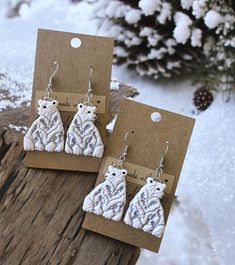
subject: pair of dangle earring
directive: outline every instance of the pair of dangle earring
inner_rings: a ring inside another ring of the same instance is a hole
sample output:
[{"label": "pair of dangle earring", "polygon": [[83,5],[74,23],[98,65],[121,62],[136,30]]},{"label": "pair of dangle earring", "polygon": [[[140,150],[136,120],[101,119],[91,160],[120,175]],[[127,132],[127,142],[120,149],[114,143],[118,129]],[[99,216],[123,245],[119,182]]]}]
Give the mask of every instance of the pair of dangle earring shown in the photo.
[{"label": "pair of dangle earring", "polygon": [[[164,215],[164,211],[160,200],[163,196],[166,185],[160,181],[160,177],[163,167],[163,161],[166,153],[167,153],[169,145],[167,141],[167,146],[164,154],[161,159],[155,175],[154,177],[148,176],[146,183],[134,197],[129,205],[124,218],[124,222],[128,225],[132,226],[133,228],[140,229],[153,235],[160,238],[164,231],[165,226]],[[118,160],[117,164],[109,166],[105,176],[105,180],[94,188],[85,198],[83,205],[83,210],[98,215],[100,215],[108,219],[115,221],[121,220],[126,202],[126,183],[125,176],[129,173],[122,167],[127,155],[128,145],[126,145],[123,153]],[[126,140],[128,133],[127,133],[124,140]]]},{"label": "pair of dangle earring", "polygon": [[[54,99],[52,93],[53,79],[58,69],[58,62],[54,62],[56,69],[49,79],[49,82],[46,90],[46,94],[38,102],[39,106],[38,111],[39,116],[33,123],[24,137],[24,150],[29,151],[63,152],[64,148],[64,129],[60,114],[58,110],[58,101]],[[88,91],[86,95],[87,99],[84,103],[79,103],[77,107],[78,109],[68,130],[66,139],[65,152],[72,154],[99,157],[103,157],[104,146],[98,130],[94,123],[97,117],[96,114],[96,107],[92,105],[91,101],[92,93],[91,83],[92,67],[90,69],[90,78]]]},{"label": "pair of dangle earring", "polygon": [[47,84],[46,93],[42,99],[38,100],[38,104],[39,106],[37,110],[39,116],[32,124],[26,134],[24,138],[23,146],[24,144],[24,150],[29,151],[37,151],[58,152],[62,152],[64,148],[64,130],[63,125],[60,114],[58,110],[58,101],[53,99],[52,93],[53,81],[55,75],[58,69],[58,62],[53,62],[56,66],[54,73],[50,76],[48,86]]}]

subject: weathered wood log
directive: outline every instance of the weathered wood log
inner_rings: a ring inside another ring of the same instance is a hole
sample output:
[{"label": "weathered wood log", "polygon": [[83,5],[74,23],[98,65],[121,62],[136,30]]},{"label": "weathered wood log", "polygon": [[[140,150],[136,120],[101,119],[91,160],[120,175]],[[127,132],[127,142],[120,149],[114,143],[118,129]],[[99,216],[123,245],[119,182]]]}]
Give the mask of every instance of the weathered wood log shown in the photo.
[{"label": "weathered wood log", "polygon": [[91,173],[72,172],[53,170],[31,169],[25,167],[21,164],[25,154],[22,148],[22,140],[19,136],[15,139],[12,138],[12,134],[5,130],[0,130],[0,233],[1,237],[0,244],[0,264],[9,265],[23,264],[30,265],[56,264],[65,265],[101,265],[105,264],[114,265],[119,264],[123,265],[130,264],[135,264],[139,255],[139,249],[132,246],[110,238],[82,229],[82,224],[85,214],[81,208],[85,196],[93,187],[95,183],[97,174]]},{"label": "weathered wood log", "polygon": [[0,208],[0,264],[8,265],[23,264],[77,264],[81,265],[92,264],[135,264],[138,257],[139,250],[134,247],[110,238],[105,237],[85,230],[81,228],[85,213],[82,210],[82,203],[85,196],[92,188],[95,183],[96,175],[91,173],[71,172],[52,170],[29,169],[24,167],[21,162],[24,156],[20,142],[9,142],[7,132],[2,132],[0,153],[1,159],[0,197],[1,201]]}]

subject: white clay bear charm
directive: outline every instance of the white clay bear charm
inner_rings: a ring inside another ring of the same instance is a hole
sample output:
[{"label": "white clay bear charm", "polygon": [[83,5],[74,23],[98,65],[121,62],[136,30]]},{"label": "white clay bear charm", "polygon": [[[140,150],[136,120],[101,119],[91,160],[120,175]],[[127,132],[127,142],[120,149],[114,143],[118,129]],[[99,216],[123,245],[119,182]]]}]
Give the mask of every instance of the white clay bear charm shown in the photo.
[{"label": "white clay bear charm", "polygon": [[147,182],[140,190],[131,201],[127,211],[125,215],[124,222],[129,225],[137,229],[141,229],[146,232],[150,233],[156,237],[161,238],[163,234],[165,226],[164,216],[164,212],[160,200],[164,194],[164,192],[166,185],[158,181],[157,181],[150,177],[148,177]]},{"label": "white clay bear charm", "polygon": [[24,138],[24,150],[29,151],[40,151],[55,152],[59,152],[63,151],[64,145],[64,132],[63,125],[61,119],[60,114],[57,108],[58,104],[58,100],[39,100],[38,102],[39,106],[37,112],[38,110],[39,117],[34,121],[26,134]]},{"label": "white clay bear charm", "polygon": [[127,174],[127,170],[118,168],[110,165],[105,175],[105,181],[96,186],[86,197],[83,204],[83,210],[89,212],[93,213],[97,215],[101,215],[106,218],[114,221],[118,221],[121,219],[124,208],[126,201],[126,182],[125,177]]},{"label": "white clay bear charm", "polygon": [[73,119],[68,130],[65,148],[65,152],[72,154],[79,155],[91,156],[100,158],[103,156],[104,146],[98,130],[94,123],[97,119],[96,112],[96,108],[97,107],[83,104],[78,104],[78,110]]}]

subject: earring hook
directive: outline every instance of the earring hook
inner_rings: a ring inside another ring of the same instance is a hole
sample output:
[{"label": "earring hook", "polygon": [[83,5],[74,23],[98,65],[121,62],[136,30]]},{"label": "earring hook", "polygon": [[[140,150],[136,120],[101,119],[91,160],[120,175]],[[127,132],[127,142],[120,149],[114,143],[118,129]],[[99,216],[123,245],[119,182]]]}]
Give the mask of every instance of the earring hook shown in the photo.
[{"label": "earring hook", "polygon": [[50,98],[51,92],[52,94],[53,79],[55,75],[58,70],[58,67],[59,65],[57,61],[56,62],[55,60],[54,65],[56,65],[56,67],[53,73],[49,78],[49,81],[46,92],[47,92],[47,98]]},{"label": "earring hook", "polygon": [[125,143],[127,143],[128,135],[129,135],[129,131],[127,132],[126,132],[125,136],[124,140],[125,138]]},{"label": "earring hook", "polygon": [[91,101],[92,95],[92,79],[93,71],[93,67],[91,64],[90,69],[90,73],[89,77],[88,90],[86,95],[87,99],[87,103],[88,105],[92,105]]},{"label": "earring hook", "polygon": [[155,172],[155,178],[159,181],[161,182],[160,177],[161,176],[164,165],[163,163],[164,161],[165,155],[167,154],[169,147],[169,143],[168,141],[164,142],[166,143],[166,147],[165,151],[162,156],[160,160],[159,164]]},{"label": "earring hook", "polygon": [[[115,166],[119,168],[122,168],[124,162],[128,154],[128,150],[129,146],[127,142],[128,138],[130,132],[129,131],[127,132],[126,133],[124,138],[125,146],[124,150],[122,154],[119,158],[116,165]],[[130,131],[133,133],[134,133],[134,131]]]}]

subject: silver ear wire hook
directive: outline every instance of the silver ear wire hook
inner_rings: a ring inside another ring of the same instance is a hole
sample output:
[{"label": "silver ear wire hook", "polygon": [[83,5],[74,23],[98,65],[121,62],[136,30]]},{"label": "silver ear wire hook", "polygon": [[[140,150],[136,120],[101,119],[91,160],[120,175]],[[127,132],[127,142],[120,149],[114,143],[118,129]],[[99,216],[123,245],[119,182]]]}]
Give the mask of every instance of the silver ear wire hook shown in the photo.
[{"label": "silver ear wire hook", "polygon": [[119,158],[116,165],[115,166],[119,168],[122,168],[124,162],[128,154],[127,151],[128,151],[128,147],[129,147],[127,142],[129,133],[129,130],[125,135],[125,139],[124,137],[125,142],[125,146],[124,150],[122,154]]},{"label": "silver ear wire hook", "polygon": [[56,61],[55,60],[54,65],[56,65],[55,71],[53,73],[49,78],[49,82],[46,90],[47,96],[48,100],[49,99],[52,92],[53,80],[53,79],[55,75],[58,70],[58,62]]},{"label": "silver ear wire hook", "polygon": [[169,143],[170,142],[166,141],[166,148],[164,153],[161,158],[158,166],[155,172],[156,172],[155,174],[155,178],[159,181],[161,182],[160,176],[161,176],[164,165],[163,163],[164,161],[165,155],[167,154],[169,147]]},{"label": "silver ear wire hook", "polygon": [[92,105],[91,101],[92,95],[92,77],[93,71],[93,67],[91,64],[90,69],[89,82],[88,86],[88,90],[86,94],[87,99],[87,103],[88,105]]}]

